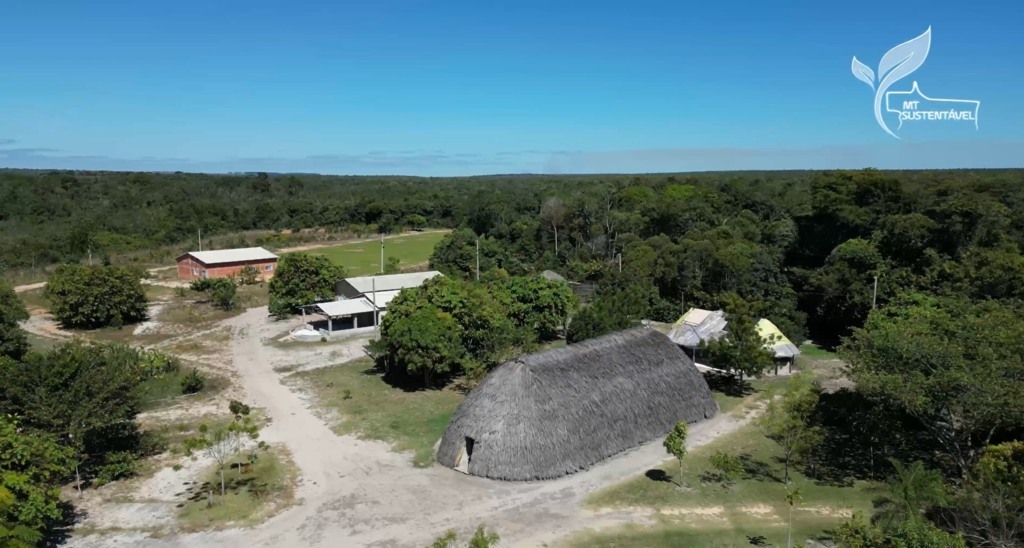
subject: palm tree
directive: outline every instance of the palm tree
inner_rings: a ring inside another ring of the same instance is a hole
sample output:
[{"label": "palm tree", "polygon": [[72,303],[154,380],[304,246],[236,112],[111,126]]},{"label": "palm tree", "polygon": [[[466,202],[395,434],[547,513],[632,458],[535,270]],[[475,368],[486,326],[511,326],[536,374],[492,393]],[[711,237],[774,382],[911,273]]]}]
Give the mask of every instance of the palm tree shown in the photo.
[{"label": "palm tree", "polygon": [[876,504],[877,511],[872,521],[884,528],[894,527],[904,522],[922,520],[926,511],[931,508],[948,504],[949,496],[943,477],[938,471],[928,469],[918,460],[908,466],[894,459],[890,459],[896,473],[891,476],[886,488],[886,492]]}]

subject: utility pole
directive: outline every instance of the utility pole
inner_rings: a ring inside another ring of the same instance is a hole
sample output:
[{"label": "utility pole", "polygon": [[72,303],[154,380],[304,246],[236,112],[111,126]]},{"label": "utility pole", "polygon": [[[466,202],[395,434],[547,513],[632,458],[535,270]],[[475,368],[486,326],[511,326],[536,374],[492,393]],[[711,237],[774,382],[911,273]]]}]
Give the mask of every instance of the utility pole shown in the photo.
[{"label": "utility pole", "polygon": [[876,306],[877,295],[878,281],[878,277],[876,274],[874,277],[874,281],[872,299],[872,304],[871,308],[874,309]]},{"label": "utility pole", "polygon": [[479,282],[480,278],[480,273],[479,250],[479,237],[477,237],[476,242],[476,281]]},{"label": "utility pole", "polygon": [[622,258],[621,253],[618,253],[617,257],[618,259],[618,270],[621,274],[622,268]]},{"label": "utility pole", "polygon": [[685,300],[685,291],[681,291],[681,314],[685,314],[686,313]]},{"label": "utility pole", "polygon": [[198,237],[199,247],[199,251],[202,251],[202,242],[201,229],[202,228],[198,229]]},{"label": "utility pole", "polygon": [[92,260],[92,258],[91,247],[89,248],[88,249],[88,262],[91,267],[93,263]]},{"label": "utility pole", "polygon": [[373,297],[372,299],[374,311],[374,329],[379,331],[379,323],[380,323],[378,306],[376,302],[377,297],[376,295],[375,282],[375,278],[371,278],[372,288],[372,293]]},{"label": "utility pole", "polygon": [[381,233],[381,240],[380,263],[380,271],[383,275],[384,271],[384,235],[385,234]]}]

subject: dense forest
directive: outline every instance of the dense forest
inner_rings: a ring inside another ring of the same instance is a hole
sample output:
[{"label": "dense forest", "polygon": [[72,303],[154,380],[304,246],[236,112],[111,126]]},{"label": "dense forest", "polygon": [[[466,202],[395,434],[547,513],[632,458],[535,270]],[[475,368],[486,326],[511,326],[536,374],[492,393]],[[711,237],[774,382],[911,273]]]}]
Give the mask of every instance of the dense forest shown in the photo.
[{"label": "dense forest", "polygon": [[809,336],[831,343],[863,323],[871,307],[877,275],[877,305],[909,290],[982,299],[1017,299],[1024,290],[1024,172],[1019,170],[863,172],[757,172],[653,175],[499,176],[456,178],[370,177],[256,174],[242,175],[0,171],[0,272],[83,260],[89,254],[118,262],[118,256],[173,244],[190,246],[198,229],[212,237],[257,229],[277,230],[314,228],[369,233],[424,227],[460,228],[435,252],[435,266],[468,275],[475,267],[475,243],[479,235],[483,270],[501,268],[513,275],[552,269],[575,282],[593,282],[606,294],[633,290],[633,313],[657,320],[673,320],[684,306],[718,307],[729,293],[754,303],[795,341]]}]

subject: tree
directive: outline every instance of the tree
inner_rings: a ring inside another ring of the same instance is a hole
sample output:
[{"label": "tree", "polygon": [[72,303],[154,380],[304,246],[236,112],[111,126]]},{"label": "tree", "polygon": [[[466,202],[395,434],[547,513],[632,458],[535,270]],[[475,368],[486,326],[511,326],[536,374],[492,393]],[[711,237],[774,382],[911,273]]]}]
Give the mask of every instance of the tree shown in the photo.
[{"label": "tree", "polygon": [[789,469],[794,460],[805,457],[822,441],[824,433],[822,428],[812,423],[813,416],[818,403],[819,391],[810,380],[797,376],[796,385],[781,397],[770,402],[765,413],[758,421],[758,425],[767,437],[777,443],[783,451],[784,471],[784,483],[789,484]]},{"label": "tree", "polygon": [[108,454],[138,449],[141,437],[134,419],[138,412],[138,387],[143,376],[139,351],[123,345],[88,345],[72,341],[56,347],[47,353],[29,353],[23,362],[0,360],[0,376],[5,380],[0,395],[0,412],[20,417],[20,425],[27,430],[55,435],[60,443],[73,449],[77,458],[90,466],[101,466]]},{"label": "tree", "polygon": [[569,325],[566,339],[568,344],[573,344],[634,326],[638,322],[623,314],[621,310],[616,309],[600,301],[585,307],[576,314]]},{"label": "tree", "polygon": [[963,536],[953,535],[939,529],[929,522],[921,520],[904,522],[887,531],[881,529],[870,524],[859,514],[855,514],[851,519],[844,522],[833,533],[833,540],[837,547],[844,548],[967,548]]},{"label": "tree", "polygon": [[345,275],[345,269],[330,262],[328,258],[321,255],[311,255],[303,253],[291,253],[283,256],[279,261],[274,278],[270,281],[269,288],[270,303],[269,312],[280,319],[296,312],[302,306],[334,299],[336,285]]},{"label": "tree", "polygon": [[200,425],[199,434],[185,440],[186,454],[191,456],[194,451],[201,450],[208,457],[218,463],[222,496],[226,495],[225,468],[230,460],[244,448],[247,440],[257,440],[259,435],[259,428],[249,416],[250,410],[249,406],[233,400],[228,404],[234,418],[228,424],[215,424],[212,428],[205,423]]},{"label": "tree", "polygon": [[886,487],[886,492],[877,505],[878,511],[872,520],[886,530],[893,529],[899,525],[908,521],[924,520],[924,513],[933,507],[947,505],[949,498],[943,477],[938,471],[926,469],[921,461],[916,461],[908,466],[894,459],[889,459],[895,470]]},{"label": "tree", "polygon": [[0,416],[0,546],[35,546],[49,523],[60,519],[63,513],[60,507],[60,485],[73,468],[74,455],[72,450],[57,443],[54,435],[23,432],[14,420],[6,416]]},{"label": "tree", "polygon": [[1011,441],[985,448],[973,468],[969,480],[947,513],[955,529],[975,546],[1024,546],[1024,441]]},{"label": "tree", "polygon": [[871,242],[859,239],[852,239],[836,247],[826,260],[824,265],[810,276],[808,291],[816,304],[811,311],[811,325],[822,338],[834,339],[850,334],[851,329],[862,326],[872,306],[874,276],[881,274],[884,263],[881,255]]},{"label": "tree", "polygon": [[140,321],[146,317],[147,299],[140,282],[141,273],[136,269],[110,266],[68,264],[58,267],[49,280],[44,292],[51,305],[50,312],[67,327],[91,329],[109,326],[116,327]]},{"label": "tree", "polygon": [[501,279],[490,284],[490,290],[505,309],[512,322],[518,327],[532,331],[540,342],[553,340],[564,326],[577,301],[575,295],[565,281],[551,281],[539,276],[515,276]]},{"label": "tree", "polygon": [[702,344],[702,351],[713,366],[741,375],[758,375],[773,365],[773,354],[769,347],[774,341],[765,340],[757,330],[758,319],[752,306],[735,295],[726,296],[725,314],[728,324],[726,335],[719,339]]},{"label": "tree", "polygon": [[428,304],[411,310],[400,309],[398,314],[391,310],[382,323],[381,338],[385,343],[387,358],[410,374],[422,376],[424,386],[429,386],[433,377],[461,371],[464,367],[468,358],[467,353],[460,336],[462,329],[450,314],[443,312],[433,305]]},{"label": "tree", "polygon": [[211,299],[212,305],[226,311],[230,311],[234,309],[237,292],[237,287],[234,281],[230,278],[206,278],[192,281],[189,287],[195,291],[204,293]]},{"label": "tree", "polygon": [[794,506],[803,500],[802,495],[799,488],[790,488],[787,484],[786,489],[786,493],[785,500],[789,508],[788,532],[787,537],[787,547],[792,547],[792,522]]},{"label": "tree", "polygon": [[541,209],[540,216],[545,225],[552,228],[554,235],[554,249],[556,258],[559,252],[558,239],[558,229],[564,222],[567,211],[564,203],[559,197],[551,197],[545,201]]},{"label": "tree", "polygon": [[4,281],[0,279],[0,357],[9,357],[19,361],[28,350],[29,346],[25,332],[21,328],[18,322],[26,320],[30,317],[23,304],[14,292],[13,288]]},{"label": "tree", "polygon": [[677,460],[679,467],[679,472],[678,485],[682,488],[683,474],[683,459],[687,453],[686,441],[688,434],[688,429],[685,421],[679,421],[673,428],[666,437],[663,443],[667,453],[671,455]]},{"label": "tree", "polygon": [[858,329],[839,352],[850,363],[850,372],[860,391],[876,401],[891,402],[916,419],[938,444],[946,461],[965,478],[980,451],[999,432],[1024,427],[1024,325],[1016,308],[993,301],[973,303],[959,298],[940,298],[910,295],[871,315],[863,329]]}]

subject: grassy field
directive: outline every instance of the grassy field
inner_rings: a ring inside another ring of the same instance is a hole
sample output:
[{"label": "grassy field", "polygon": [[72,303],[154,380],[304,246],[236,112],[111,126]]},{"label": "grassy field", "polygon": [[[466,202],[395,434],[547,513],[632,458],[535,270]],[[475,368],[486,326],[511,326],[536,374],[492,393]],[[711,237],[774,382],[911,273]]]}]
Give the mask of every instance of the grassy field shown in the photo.
[{"label": "grassy field", "polygon": [[315,395],[316,406],[336,412],[340,419],[332,427],[337,434],[355,434],[361,437],[391,443],[395,451],[412,451],[414,464],[421,467],[429,465],[432,460],[434,445],[442,436],[452,414],[465,396],[451,390],[433,390],[405,391],[387,384],[376,371],[371,369],[372,363],[368,358],[344,364],[295,374],[291,377]]},{"label": "grassy field", "polygon": [[[380,257],[380,240],[369,239],[364,241],[343,244],[311,250],[308,253],[327,256],[334,263],[344,266],[349,276],[357,276],[375,274],[381,272]],[[434,248],[448,232],[437,231],[411,234],[385,239],[385,260],[392,256],[399,258],[399,268],[406,269],[418,266],[425,267]]]},{"label": "grassy field", "polygon": [[[237,459],[226,468],[227,495],[220,496],[220,476],[216,466],[207,472],[204,483],[192,486],[186,492],[188,500],[180,505],[179,520],[186,530],[208,529],[229,524],[238,525],[256,524],[266,518],[268,514],[289,504],[293,501],[297,469],[283,448],[273,447],[269,450],[259,452],[255,464],[247,471],[238,468],[243,459]],[[207,507],[207,492],[212,489],[214,493],[212,507]]]},{"label": "grassy field", "polygon": [[[749,537],[763,536],[772,545],[785,544],[789,515],[779,448],[751,425],[742,429],[694,451],[685,457],[681,489],[674,483],[680,480],[677,461],[668,461],[638,477],[594,494],[588,501],[590,508],[649,508],[657,523],[655,527],[626,529],[602,533],[586,533],[571,540],[570,546],[646,547],[669,546],[749,546]],[[849,487],[823,485],[791,469],[791,485],[799,490],[803,500],[793,508],[793,532],[795,542],[824,537],[854,511],[870,514],[875,486],[860,481]],[[718,450],[740,458],[744,464],[744,472],[734,485],[726,487],[713,479],[709,458]]]}]

